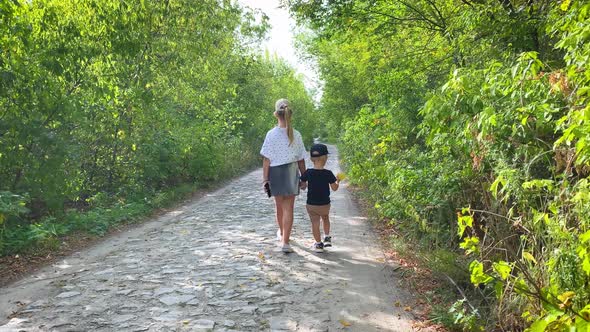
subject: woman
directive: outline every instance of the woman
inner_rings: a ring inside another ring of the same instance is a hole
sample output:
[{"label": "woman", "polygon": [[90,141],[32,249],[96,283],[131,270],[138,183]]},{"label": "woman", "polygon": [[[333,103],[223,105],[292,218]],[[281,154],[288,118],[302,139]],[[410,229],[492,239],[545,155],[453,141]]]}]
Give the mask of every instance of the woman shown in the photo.
[{"label": "woman", "polygon": [[281,250],[287,254],[293,251],[289,244],[289,240],[293,222],[293,215],[295,196],[299,194],[300,187],[305,188],[305,183],[300,184],[299,176],[305,172],[305,164],[304,160],[306,152],[300,133],[292,128],[292,112],[287,99],[279,99],[275,105],[274,115],[277,120],[277,126],[270,130],[267,134],[260,152],[263,157],[263,186],[269,186],[271,195],[275,198],[276,218],[278,226],[277,236],[282,244]]}]

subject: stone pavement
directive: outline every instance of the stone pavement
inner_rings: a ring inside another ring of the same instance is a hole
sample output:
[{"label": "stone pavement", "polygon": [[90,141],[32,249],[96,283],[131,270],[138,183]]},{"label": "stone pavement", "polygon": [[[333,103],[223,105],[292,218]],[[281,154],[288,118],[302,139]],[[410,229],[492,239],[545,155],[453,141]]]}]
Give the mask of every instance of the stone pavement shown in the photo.
[{"label": "stone pavement", "polygon": [[[332,197],[333,248],[324,253],[313,253],[310,249],[312,242],[310,225],[305,209],[305,192],[297,199],[293,238],[294,253],[284,254],[279,250],[274,219],[274,204],[261,189],[261,173],[259,169],[230,183],[225,187],[143,226],[81,252],[16,283],[0,290],[0,301],[5,311],[17,311],[9,318],[0,309],[0,331],[338,331],[411,331],[411,316],[392,303],[407,301],[407,295],[399,289],[389,266],[383,264],[383,255],[376,244],[376,239],[365,218],[360,215],[344,185]],[[337,152],[330,146],[332,153],[327,168],[338,173]]]}]

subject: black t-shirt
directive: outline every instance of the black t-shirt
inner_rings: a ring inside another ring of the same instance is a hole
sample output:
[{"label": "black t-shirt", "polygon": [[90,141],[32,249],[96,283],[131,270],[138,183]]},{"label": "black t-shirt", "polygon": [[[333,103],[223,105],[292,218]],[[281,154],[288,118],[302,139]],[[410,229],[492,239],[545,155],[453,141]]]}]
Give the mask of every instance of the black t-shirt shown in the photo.
[{"label": "black t-shirt", "polygon": [[335,183],[337,179],[331,171],[326,169],[319,170],[315,169],[307,169],[305,173],[301,177],[301,181],[308,181],[307,204],[310,205],[325,205],[330,204],[330,184]]}]

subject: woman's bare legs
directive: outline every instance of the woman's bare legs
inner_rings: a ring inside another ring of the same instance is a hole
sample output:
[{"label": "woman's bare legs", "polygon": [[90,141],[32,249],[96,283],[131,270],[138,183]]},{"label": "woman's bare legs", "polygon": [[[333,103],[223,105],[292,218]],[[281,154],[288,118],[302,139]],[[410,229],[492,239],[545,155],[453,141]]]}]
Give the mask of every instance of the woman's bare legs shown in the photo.
[{"label": "woman's bare legs", "polygon": [[283,196],[282,207],[282,218],[283,244],[289,244],[290,236],[292,229],[294,214],[294,206],[295,198],[294,194],[289,196]]},{"label": "woman's bare legs", "polygon": [[282,223],[283,217],[283,205],[284,197],[286,196],[275,196],[275,203],[276,221],[279,228],[280,235],[284,234],[283,229],[283,221]]}]

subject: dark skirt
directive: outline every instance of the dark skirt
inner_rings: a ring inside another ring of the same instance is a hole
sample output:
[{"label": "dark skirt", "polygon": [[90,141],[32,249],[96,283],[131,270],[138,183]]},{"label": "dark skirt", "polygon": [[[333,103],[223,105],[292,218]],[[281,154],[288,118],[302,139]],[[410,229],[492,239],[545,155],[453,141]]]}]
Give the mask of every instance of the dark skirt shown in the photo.
[{"label": "dark skirt", "polygon": [[269,172],[269,179],[271,194],[273,196],[278,196],[299,195],[299,174],[297,161],[292,163],[270,167]]}]

